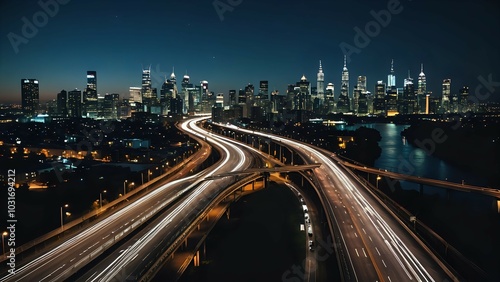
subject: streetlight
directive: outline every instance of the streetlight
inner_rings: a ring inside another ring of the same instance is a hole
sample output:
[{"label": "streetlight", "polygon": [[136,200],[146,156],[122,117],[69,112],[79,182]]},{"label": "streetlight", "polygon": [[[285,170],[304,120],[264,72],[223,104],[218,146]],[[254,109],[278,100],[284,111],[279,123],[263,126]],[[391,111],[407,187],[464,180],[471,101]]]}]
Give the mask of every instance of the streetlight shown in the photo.
[{"label": "streetlight", "polygon": [[70,206],[68,204],[64,204],[66,205],[60,207],[60,211],[61,223],[61,228],[62,232],[64,230],[63,225],[64,225],[63,212],[63,208],[66,208]]},{"label": "streetlight", "polygon": [[383,179],[378,175],[377,174],[376,183],[376,187],[378,190],[378,184],[379,180]]},{"label": "streetlight", "polygon": [[2,234],[2,255],[4,255],[6,251],[5,252],[5,248],[4,237],[8,235],[8,232],[6,231],[5,230]]},{"label": "streetlight", "polygon": [[102,193],[106,193],[108,191],[104,190],[101,192],[100,193],[100,207],[102,210]]},{"label": "streetlight", "polygon": [[129,180],[124,180],[123,187],[123,193],[124,197],[126,193],[126,186],[125,185],[128,181]]}]

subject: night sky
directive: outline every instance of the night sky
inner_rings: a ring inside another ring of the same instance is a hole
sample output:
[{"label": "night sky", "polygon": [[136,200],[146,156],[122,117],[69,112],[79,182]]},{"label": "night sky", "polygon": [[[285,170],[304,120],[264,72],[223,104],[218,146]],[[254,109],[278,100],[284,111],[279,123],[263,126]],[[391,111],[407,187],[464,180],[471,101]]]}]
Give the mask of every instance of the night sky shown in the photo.
[{"label": "night sky", "polygon": [[[20,79],[35,78],[40,80],[40,100],[53,99],[60,90],[85,89],[87,69],[97,71],[98,93],[117,93],[128,99],[128,87],[141,85],[141,67],[151,65],[153,76],[153,87],[160,88],[164,75],[170,75],[173,65],[179,82],[187,71],[193,83],[208,79],[210,91],[227,93],[229,89],[239,89],[252,82],[257,88],[259,80],[268,80],[270,90],[277,89],[284,95],[287,84],[298,82],[304,73],[315,87],[319,60],[322,59],[326,82],[335,83],[335,98],[339,95],[343,57],[343,53],[339,45],[343,42],[354,46],[355,26],[364,30],[367,23],[374,19],[370,12],[386,9],[390,1],[358,0],[341,1],[325,0],[232,0],[134,1],[60,0],[59,11],[47,17],[48,21],[44,25],[43,10],[37,1],[16,1],[0,0],[1,57],[0,76],[0,102],[20,102]],[[429,90],[440,96],[442,78],[452,78],[452,93],[458,92],[462,85],[470,85],[472,92],[479,83],[478,76],[488,77],[491,73],[494,81],[500,81],[500,7],[495,0],[462,1],[458,0],[401,0],[399,14],[393,14],[388,25],[381,28],[379,34],[370,38],[370,43],[352,55],[348,65],[351,81],[351,94],[358,75],[367,75],[368,90],[372,91],[377,80],[387,80],[391,59],[395,60],[397,86],[401,87],[409,69],[415,82],[423,62]],[[27,43],[20,43],[16,52],[9,38],[15,35],[21,38],[24,16],[32,23],[34,14],[41,25],[34,34],[28,34]],[[213,3],[236,3],[220,17]],[[499,89],[493,99],[497,100]]]}]

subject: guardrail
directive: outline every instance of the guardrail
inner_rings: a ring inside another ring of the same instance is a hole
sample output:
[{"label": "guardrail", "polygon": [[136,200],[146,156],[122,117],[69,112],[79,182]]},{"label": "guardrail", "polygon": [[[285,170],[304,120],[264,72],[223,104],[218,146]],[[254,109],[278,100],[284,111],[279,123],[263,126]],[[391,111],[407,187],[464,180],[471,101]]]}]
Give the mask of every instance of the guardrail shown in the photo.
[{"label": "guardrail", "polygon": [[261,175],[256,173],[242,179],[238,181],[219,193],[209,204],[208,206],[204,208],[188,226],[179,234],[162,254],[157,258],[155,263],[143,274],[139,281],[147,282],[145,281],[151,281],[151,280],[161,268],[166,259],[175,251],[196,227],[203,220],[204,220],[210,210],[218,204],[229,196],[238,189],[245,185],[262,177]]},{"label": "guardrail", "polygon": [[[165,174],[159,176],[146,183],[143,184],[123,196],[104,205],[100,208],[87,213],[80,218],[65,223],[63,227],[55,229],[16,248],[16,255],[17,255],[42,244],[53,238],[62,234],[67,231],[72,229],[97,216],[115,207],[142,192],[150,186],[163,179],[170,177],[176,173],[195,157],[199,158],[203,156],[202,149],[201,149],[173,167]],[[210,151],[212,147],[205,142],[198,138],[195,138],[204,146],[207,146]],[[7,260],[6,254],[3,254],[0,258],[0,262]]]}]

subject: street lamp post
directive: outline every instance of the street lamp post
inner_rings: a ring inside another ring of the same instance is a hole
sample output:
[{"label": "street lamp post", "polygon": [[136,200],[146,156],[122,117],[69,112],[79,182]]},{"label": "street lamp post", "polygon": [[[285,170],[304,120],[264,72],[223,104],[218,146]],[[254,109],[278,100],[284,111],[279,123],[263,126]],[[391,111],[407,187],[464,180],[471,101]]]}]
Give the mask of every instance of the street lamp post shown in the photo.
[{"label": "street lamp post", "polygon": [[105,190],[101,192],[100,193],[100,207],[102,210],[102,193],[106,193],[108,191]]},{"label": "street lamp post", "polygon": [[5,230],[2,234],[2,255],[4,255],[6,251],[5,250],[5,246],[4,237],[8,235],[8,232],[6,231]]},{"label": "street lamp post", "polygon": [[376,181],[376,187],[378,190],[378,183],[380,179],[381,181],[381,177],[379,176],[377,176]]},{"label": "street lamp post", "polygon": [[61,229],[63,232],[64,228],[63,227],[64,223],[63,212],[63,208],[66,208],[70,205],[66,204],[65,205],[60,207],[60,211],[61,225]]},{"label": "street lamp post", "polygon": [[124,197],[126,193],[126,186],[125,186],[128,181],[129,180],[125,180],[123,184],[123,193]]}]

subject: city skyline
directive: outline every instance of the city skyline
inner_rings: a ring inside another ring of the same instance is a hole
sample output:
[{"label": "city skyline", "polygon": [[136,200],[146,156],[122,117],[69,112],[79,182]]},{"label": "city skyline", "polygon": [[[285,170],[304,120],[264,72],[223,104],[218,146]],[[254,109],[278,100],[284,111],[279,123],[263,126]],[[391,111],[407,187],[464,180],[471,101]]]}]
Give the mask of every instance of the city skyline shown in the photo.
[{"label": "city skyline", "polygon": [[[204,3],[150,3],[149,7],[126,0],[119,6],[91,1],[85,4],[74,1],[58,1],[57,12],[47,16],[47,20],[26,43],[12,44],[13,33],[22,37],[23,19],[30,21],[44,19],[35,17],[43,8],[37,3],[16,5],[2,2],[2,32],[4,36],[0,46],[2,56],[0,102],[21,102],[19,79],[36,79],[40,81],[40,101],[53,100],[61,90],[86,89],[86,71],[94,70],[99,74],[98,94],[117,93],[127,98],[129,86],[141,86],[140,68],[151,65],[153,87],[160,89],[165,76],[169,76],[174,66],[178,77],[188,73],[193,83],[205,80],[210,82],[210,91],[226,93],[231,89],[239,89],[250,83],[257,85],[260,80],[269,80],[269,91],[277,89],[284,95],[288,84],[296,83],[303,74],[315,86],[319,61],[322,61],[325,87],[329,82],[335,85],[335,98],[339,94],[344,52],[340,46],[358,46],[359,53],[349,53],[350,98],[357,76],[367,76],[367,89],[373,93],[378,80],[386,81],[393,58],[397,86],[401,87],[409,69],[415,82],[423,62],[427,79],[427,89],[440,96],[442,79],[452,78],[451,92],[456,95],[464,84],[473,90],[479,84],[478,77],[492,75],[497,80],[499,56],[497,51],[500,39],[490,36],[500,25],[492,13],[494,4],[489,0],[471,4],[467,1],[434,3],[429,1],[400,1],[398,13],[393,14],[385,27],[380,27],[380,32],[369,39],[367,46],[356,45],[356,28],[363,30],[374,18],[373,14],[385,10],[392,1],[375,3],[360,0],[349,3],[329,3],[329,1],[270,3],[244,1],[223,12],[214,6],[217,1]],[[454,12],[436,18],[431,16],[451,7]],[[481,22],[468,19],[471,14],[484,14]],[[173,10],[163,22],[161,15],[167,7]],[[87,22],[80,15],[86,12],[96,15]],[[304,21],[293,21],[296,16],[302,16]],[[279,11],[288,11],[282,16]]]}]

